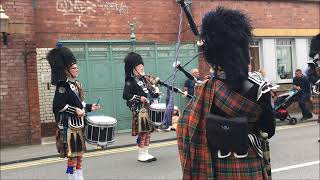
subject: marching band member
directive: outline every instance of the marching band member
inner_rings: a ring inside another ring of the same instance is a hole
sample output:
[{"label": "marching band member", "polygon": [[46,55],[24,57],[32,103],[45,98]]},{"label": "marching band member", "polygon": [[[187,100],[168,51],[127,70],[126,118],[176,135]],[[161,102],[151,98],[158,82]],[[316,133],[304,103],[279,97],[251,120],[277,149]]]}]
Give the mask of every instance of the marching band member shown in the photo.
[{"label": "marching band member", "polygon": [[149,146],[150,140],[150,135],[154,128],[151,124],[148,119],[148,107],[152,102],[156,98],[160,95],[156,91],[144,77],[145,74],[144,69],[144,63],[141,56],[138,53],[131,52],[124,58],[125,68],[125,82],[123,94],[123,99],[127,100],[127,105],[131,110],[133,115],[132,120],[132,136],[137,136],[137,144],[139,148],[138,161],[141,162],[147,162],[156,161],[157,159],[153,156],[148,153]]},{"label": "marching band member", "polygon": [[[318,118],[318,122],[320,125],[320,117],[319,112],[320,114],[320,33],[312,37],[310,45],[309,56],[311,59],[311,61],[307,64],[312,64],[314,70],[311,74],[309,71],[308,76],[308,78],[310,81],[312,85],[312,100],[314,113],[317,114]],[[320,138],[319,137],[318,142],[320,142]]]},{"label": "marching band member", "polygon": [[75,80],[78,76],[79,72],[75,56],[73,54],[67,47],[58,47],[53,49],[48,53],[47,58],[51,67],[51,81],[52,85],[56,85],[56,89],[53,101],[53,112],[59,128],[57,131],[57,148],[61,158],[68,157],[66,173],[69,179],[83,180],[82,163],[82,159],[85,149],[84,134],[83,136],[84,126],[84,121],[86,112],[95,111],[101,108],[100,106],[95,104],[86,104],[84,101],[84,94],[79,81]]},{"label": "marching band member", "polygon": [[202,21],[202,26],[201,37],[204,43],[203,48],[205,60],[215,68],[215,74],[213,78],[205,81],[196,87],[195,92],[195,97],[188,104],[177,127],[177,136],[180,158],[184,180],[195,179],[201,180],[212,179],[271,179],[271,174],[270,160],[268,157],[268,143],[267,138],[271,138],[275,132],[275,121],[272,110],[270,89],[267,83],[261,81],[261,77],[248,77],[248,65],[250,61],[249,52],[249,43],[252,37],[250,24],[248,18],[242,13],[237,10],[232,10],[219,7],[215,11],[211,11],[205,14]]}]

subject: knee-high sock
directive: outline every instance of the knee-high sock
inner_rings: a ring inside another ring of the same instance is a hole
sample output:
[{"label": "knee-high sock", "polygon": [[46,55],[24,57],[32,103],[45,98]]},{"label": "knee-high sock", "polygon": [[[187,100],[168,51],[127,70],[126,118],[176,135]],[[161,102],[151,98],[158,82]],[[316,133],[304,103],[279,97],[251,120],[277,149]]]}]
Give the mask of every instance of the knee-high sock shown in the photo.
[{"label": "knee-high sock", "polygon": [[144,146],[149,146],[150,142],[151,133],[150,135],[150,133],[146,133],[146,136]]},{"label": "knee-high sock", "polygon": [[75,171],[74,167],[75,169],[75,159],[73,158],[68,158],[67,164],[67,168],[66,173],[71,174],[73,174]]},{"label": "knee-high sock", "polygon": [[147,134],[148,133],[139,133],[138,137],[139,139],[138,147],[143,148],[145,145],[145,141]]},{"label": "knee-high sock", "polygon": [[81,155],[82,156],[77,156],[77,160],[76,167],[77,171],[79,169],[82,169],[82,162],[83,156]]}]

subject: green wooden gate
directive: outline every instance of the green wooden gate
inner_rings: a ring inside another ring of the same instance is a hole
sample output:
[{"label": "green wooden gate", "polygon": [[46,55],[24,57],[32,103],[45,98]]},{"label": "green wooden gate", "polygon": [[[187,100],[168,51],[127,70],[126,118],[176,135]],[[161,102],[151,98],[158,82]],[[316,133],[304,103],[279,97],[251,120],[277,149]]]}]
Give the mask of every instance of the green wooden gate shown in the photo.
[{"label": "green wooden gate", "polygon": [[[100,103],[103,109],[96,113],[101,114],[117,118],[117,128],[118,132],[126,132],[130,130],[131,126],[131,113],[127,107],[125,102],[122,98],[122,94],[124,85],[124,65],[123,60],[127,53],[131,51],[134,51],[140,54],[143,58],[145,65],[146,74],[152,74],[158,76],[163,80],[173,73],[173,69],[172,65],[175,57],[175,44],[161,44],[146,42],[137,42],[133,43],[129,41],[60,41],[65,46],[71,49],[77,59],[80,70],[80,74],[79,79],[83,85],[85,92],[87,103],[95,103],[100,96],[101,98]],[[185,43],[180,45],[180,51],[178,60],[183,64],[188,61],[192,57],[198,53],[197,47],[195,44]],[[179,95],[175,96],[175,105],[178,106],[180,110],[183,110],[186,104],[187,100]],[[182,89],[186,78],[181,72],[178,72],[175,83],[176,86]],[[195,59],[185,68],[190,71],[193,68],[197,68],[198,59]],[[165,102],[166,89],[160,88],[163,95],[160,102]],[[166,81],[170,84],[171,84],[171,81]]]}]

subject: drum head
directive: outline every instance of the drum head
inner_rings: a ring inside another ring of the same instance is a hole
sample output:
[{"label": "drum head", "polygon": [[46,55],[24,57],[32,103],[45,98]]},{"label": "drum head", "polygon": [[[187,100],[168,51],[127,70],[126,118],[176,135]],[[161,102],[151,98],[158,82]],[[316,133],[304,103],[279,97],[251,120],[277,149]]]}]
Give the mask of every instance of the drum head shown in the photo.
[{"label": "drum head", "polygon": [[[150,105],[150,110],[161,110],[165,111],[166,109],[166,104],[164,103],[155,103]],[[173,107],[175,108],[173,109],[178,110],[178,107],[176,106]]]},{"label": "drum head", "polygon": [[99,115],[101,116],[88,116],[87,119],[89,123],[99,125],[111,125],[116,124],[117,120],[115,118],[108,116],[103,116]]}]

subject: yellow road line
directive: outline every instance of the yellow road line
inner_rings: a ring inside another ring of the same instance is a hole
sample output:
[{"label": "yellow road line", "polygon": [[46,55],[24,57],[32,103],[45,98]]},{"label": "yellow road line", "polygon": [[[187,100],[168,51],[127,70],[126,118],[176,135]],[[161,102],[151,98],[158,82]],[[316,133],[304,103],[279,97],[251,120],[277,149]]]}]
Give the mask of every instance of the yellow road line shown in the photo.
[{"label": "yellow road line", "polygon": [[[10,170],[15,169],[28,167],[33,166],[48,164],[66,161],[66,159],[58,158],[49,158],[38,160],[27,162],[18,163],[7,165],[0,166],[0,171]],[[84,156],[86,158],[112,154],[119,153],[128,152],[137,150],[137,146],[132,146],[128,147],[112,149],[108,150],[109,149],[98,151],[85,153]],[[315,125],[318,124],[315,122],[309,122],[304,124],[290,125],[279,126],[275,128],[277,131],[282,130],[295,128],[304,127]],[[177,144],[177,140],[171,140],[173,141],[169,141],[158,143],[150,144],[150,148],[158,148]]]},{"label": "yellow road line", "polygon": [[[22,168],[39,165],[55,163],[59,162],[66,161],[66,159],[58,158],[59,157],[55,158],[50,158],[28,162],[19,163],[8,165],[4,165],[0,167],[0,171],[10,170],[15,169]],[[134,146],[130,146],[132,147],[119,148],[108,150],[97,151],[93,152],[85,153],[84,156],[86,158],[112,154],[125,152],[136,151],[138,147]],[[150,144],[150,148],[157,148],[166,146],[175,145],[177,144],[177,141],[175,140],[171,141],[170,141],[159,143]]]}]

